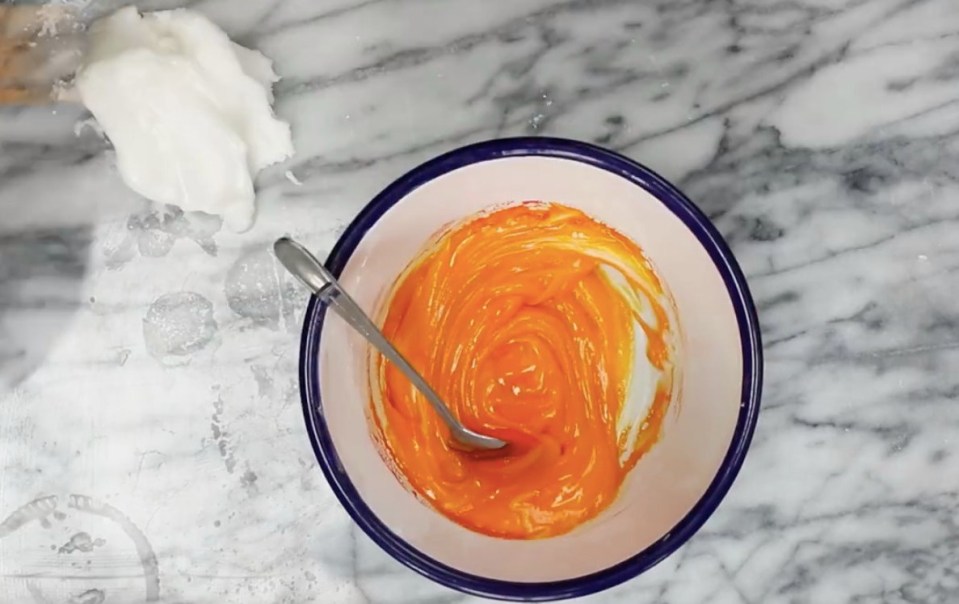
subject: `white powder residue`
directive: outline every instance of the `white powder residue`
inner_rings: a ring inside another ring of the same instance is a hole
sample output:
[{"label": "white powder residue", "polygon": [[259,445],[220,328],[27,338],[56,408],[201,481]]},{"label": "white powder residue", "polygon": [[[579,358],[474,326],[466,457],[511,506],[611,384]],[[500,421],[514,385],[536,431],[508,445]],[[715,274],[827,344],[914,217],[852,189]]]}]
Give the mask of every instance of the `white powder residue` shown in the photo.
[{"label": "white powder residue", "polygon": [[80,137],[84,130],[88,128],[100,137],[106,137],[102,129],[95,119],[91,118],[81,120],[75,123],[74,128],[74,135]]},{"label": "white powder residue", "polygon": [[93,24],[89,34],[89,51],[76,79],[76,90],[116,149],[119,172],[127,186],[156,203],[175,205],[186,211],[201,211],[222,216],[226,225],[237,232],[252,225],[255,198],[253,180],[257,172],[294,154],[290,126],[273,115],[271,85],[278,79],[269,60],[260,53],[234,44],[223,31],[202,15],[184,9],[143,14],[128,6]]},{"label": "white powder residue", "polygon": [[47,4],[37,8],[36,17],[41,25],[37,35],[40,37],[52,37],[60,33],[60,28],[64,21],[69,15],[67,8],[63,6],[54,4]]},{"label": "white powder residue", "polygon": [[298,186],[302,186],[303,182],[299,180],[291,170],[287,170],[285,173],[285,177],[293,184]]}]

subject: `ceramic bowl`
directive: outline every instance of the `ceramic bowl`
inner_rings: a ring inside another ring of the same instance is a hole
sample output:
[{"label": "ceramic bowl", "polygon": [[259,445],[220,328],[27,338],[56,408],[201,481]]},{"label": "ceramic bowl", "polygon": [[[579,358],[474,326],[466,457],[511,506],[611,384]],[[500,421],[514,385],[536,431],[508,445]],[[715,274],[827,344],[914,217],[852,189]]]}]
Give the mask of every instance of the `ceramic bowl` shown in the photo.
[{"label": "ceramic bowl", "polygon": [[659,562],[687,541],[716,509],[742,465],[755,425],[760,402],[762,364],[758,322],[745,279],[727,246],[711,223],[681,192],[652,171],[618,154],[582,142],[541,138],[500,139],[465,147],[428,161],[395,181],[373,200],[345,231],[328,258],[327,266],[366,311],[374,312],[402,270],[433,235],[449,224],[493,206],[528,200],[556,201],[579,209],[639,243],[673,296],[682,340],[680,395],[656,445],[629,474],[616,501],[599,516],[567,534],[542,540],[504,540],[471,532],[434,511],[401,485],[384,461],[370,433],[367,345],[313,298],[308,306],[302,336],[300,370],[302,400],[308,432],[320,466],[338,499],[368,536],[398,561],[437,582],[460,591],[499,599],[548,600],[586,595],[631,579]]}]

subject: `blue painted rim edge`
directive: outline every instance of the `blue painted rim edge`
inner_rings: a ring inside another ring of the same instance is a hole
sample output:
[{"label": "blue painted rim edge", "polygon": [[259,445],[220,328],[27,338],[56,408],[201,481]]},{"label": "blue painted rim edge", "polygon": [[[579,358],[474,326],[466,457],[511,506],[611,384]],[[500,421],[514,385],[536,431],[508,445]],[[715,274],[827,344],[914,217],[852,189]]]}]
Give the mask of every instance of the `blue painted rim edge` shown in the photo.
[{"label": "blue painted rim edge", "polygon": [[588,575],[551,582],[526,583],[495,580],[462,572],[429,557],[404,541],[379,520],[362,500],[340,462],[322,413],[318,361],[325,308],[312,296],[306,312],[301,339],[299,371],[301,398],[307,429],[317,461],[337,498],[352,518],[376,544],[407,567],[436,582],[468,594],[504,600],[545,601],[579,597],[605,590],[635,577],[665,559],[689,539],[713,513],[733,483],[741,467],[754,432],[760,406],[763,365],[761,340],[757,313],[744,276],[731,251],[710,221],[684,194],[653,171],[621,155],[587,143],[563,139],[540,137],[495,139],[459,148],[426,162],[393,182],[370,202],[349,225],[332,250],[325,265],[338,277],[363,236],[387,210],[416,188],[448,172],[472,164],[508,157],[535,156],[574,160],[617,174],[650,192],[686,225],[706,250],[723,279],[734,309],[740,334],[743,363],[743,378],[739,416],[730,446],[713,481],[695,506],[664,536],[634,556],[611,567]]}]

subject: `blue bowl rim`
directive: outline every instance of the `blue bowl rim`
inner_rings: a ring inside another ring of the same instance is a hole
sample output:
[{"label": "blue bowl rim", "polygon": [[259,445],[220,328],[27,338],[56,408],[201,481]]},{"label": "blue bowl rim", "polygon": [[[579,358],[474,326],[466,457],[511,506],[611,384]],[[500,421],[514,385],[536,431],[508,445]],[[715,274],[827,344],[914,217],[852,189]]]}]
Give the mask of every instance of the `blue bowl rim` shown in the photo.
[{"label": "blue bowl rim", "polygon": [[547,601],[586,596],[628,581],[656,565],[685,543],[711,516],[731,486],[742,465],[757,423],[761,395],[763,363],[758,317],[745,278],[730,249],[706,216],[679,190],[650,169],[615,152],[585,142],[547,137],[521,137],[490,140],[458,148],[421,164],[390,184],[359,213],[331,250],[325,266],[338,277],[362,238],[386,211],[418,187],[448,172],[476,163],[511,157],[549,157],[576,161],[617,174],[651,193],[687,226],[708,253],[725,283],[734,310],[741,339],[743,374],[740,411],[730,446],[714,479],[694,507],[664,536],[627,560],[588,575],[555,581],[526,583],[491,579],[459,571],[422,553],[393,532],[367,507],[341,464],[323,415],[318,362],[325,307],[312,296],[307,307],[301,338],[299,372],[301,397],[307,430],[319,465],[337,498],[355,522],[379,546],[405,566],[438,583],[467,594],[503,600],[526,601]]}]

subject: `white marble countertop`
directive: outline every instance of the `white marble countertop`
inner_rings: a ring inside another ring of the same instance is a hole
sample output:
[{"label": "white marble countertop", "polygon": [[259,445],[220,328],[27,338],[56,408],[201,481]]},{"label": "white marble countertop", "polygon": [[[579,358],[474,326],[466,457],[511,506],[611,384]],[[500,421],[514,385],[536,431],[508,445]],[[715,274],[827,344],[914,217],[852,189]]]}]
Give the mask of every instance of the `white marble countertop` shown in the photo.
[{"label": "white marble countertop", "polygon": [[[298,153],[259,178],[259,216],[253,231],[238,235],[221,230],[217,219],[152,212],[119,182],[110,148],[89,129],[73,132],[84,113],[72,106],[0,110],[0,517],[0,602],[207,602],[444,603],[471,600],[430,583],[392,561],[353,526],[324,483],[305,433],[296,382],[297,346],[305,297],[269,256],[268,243],[284,232],[326,251],[359,208],[389,181],[432,155],[472,141],[511,134],[550,134],[596,141],[643,161],[675,182],[713,218],[741,261],[760,308],[768,374],[758,430],[738,482],[701,532],[675,555],[638,579],[588,600],[592,602],[669,603],[959,602],[959,123],[959,4],[953,0],[361,0],[207,0],[190,3],[245,43],[276,60],[278,112],[292,123]],[[283,177],[291,169],[302,187]]]}]

